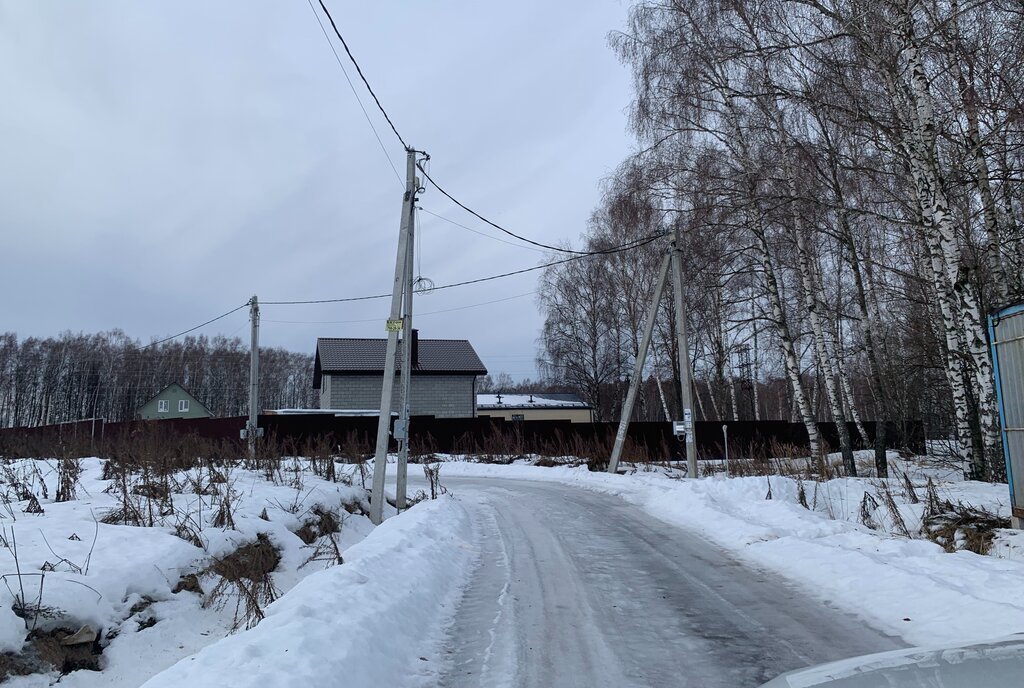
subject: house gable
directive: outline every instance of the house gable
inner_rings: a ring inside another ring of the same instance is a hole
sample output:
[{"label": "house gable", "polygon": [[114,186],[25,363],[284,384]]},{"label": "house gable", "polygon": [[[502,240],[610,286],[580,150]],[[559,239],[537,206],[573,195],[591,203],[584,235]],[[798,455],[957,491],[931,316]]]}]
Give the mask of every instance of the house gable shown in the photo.
[{"label": "house gable", "polygon": [[137,415],[140,419],[149,420],[210,417],[213,415],[204,404],[186,390],[177,382],[167,385],[137,410]]}]

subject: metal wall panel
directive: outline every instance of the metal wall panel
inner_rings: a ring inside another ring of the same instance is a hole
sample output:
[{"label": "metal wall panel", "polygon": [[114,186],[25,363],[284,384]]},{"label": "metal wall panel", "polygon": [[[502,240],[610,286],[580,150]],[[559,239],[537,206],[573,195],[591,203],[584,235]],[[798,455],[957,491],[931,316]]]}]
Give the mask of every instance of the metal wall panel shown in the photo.
[{"label": "metal wall panel", "polygon": [[1014,527],[1021,528],[1024,523],[1024,304],[1003,309],[989,318],[990,337],[995,368],[1001,425],[1005,457],[1010,488]]}]

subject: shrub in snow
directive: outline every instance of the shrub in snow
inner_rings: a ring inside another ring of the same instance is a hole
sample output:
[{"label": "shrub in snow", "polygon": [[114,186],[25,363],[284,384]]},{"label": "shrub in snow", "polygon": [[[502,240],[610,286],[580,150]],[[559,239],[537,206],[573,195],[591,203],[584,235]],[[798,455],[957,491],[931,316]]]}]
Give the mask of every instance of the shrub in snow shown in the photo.
[{"label": "shrub in snow", "polygon": [[215,557],[207,572],[219,578],[204,601],[204,606],[223,605],[232,592],[235,597],[235,608],[233,620],[233,630],[241,627],[243,623],[248,630],[264,618],[263,608],[278,597],[279,593],[272,580],[271,575],[281,561],[281,554],[265,533],[258,533],[256,540],[243,545],[224,557]]}]

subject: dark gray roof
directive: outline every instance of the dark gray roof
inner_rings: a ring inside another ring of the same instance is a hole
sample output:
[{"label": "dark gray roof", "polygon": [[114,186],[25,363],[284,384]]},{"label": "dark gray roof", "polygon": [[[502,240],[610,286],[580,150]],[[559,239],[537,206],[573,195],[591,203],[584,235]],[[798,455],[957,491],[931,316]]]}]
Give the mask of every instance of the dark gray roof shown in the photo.
[{"label": "dark gray roof", "polygon": [[[314,386],[319,387],[321,374],[383,374],[386,354],[387,339],[335,338],[318,338],[314,374]],[[450,374],[483,375],[488,372],[468,340],[420,339],[418,341],[418,365],[413,366],[413,374]],[[399,347],[397,360],[399,371],[402,363],[401,347]]]}]

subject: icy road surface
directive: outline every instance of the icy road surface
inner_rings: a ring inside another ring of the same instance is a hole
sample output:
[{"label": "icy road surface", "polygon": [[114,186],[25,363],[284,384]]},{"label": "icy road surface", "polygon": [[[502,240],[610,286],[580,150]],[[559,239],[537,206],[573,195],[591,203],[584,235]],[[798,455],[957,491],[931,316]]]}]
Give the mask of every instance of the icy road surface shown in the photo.
[{"label": "icy road surface", "polygon": [[455,615],[447,646],[449,664],[437,684],[445,688],[482,687],[644,687],[741,688],[758,685],[787,670],[856,655],[904,647],[900,641],[871,630],[861,622],[808,597],[772,575],[747,568],[704,539],[654,519],[617,498],[562,485],[510,480],[448,477],[443,483],[473,512],[482,559]]}]

